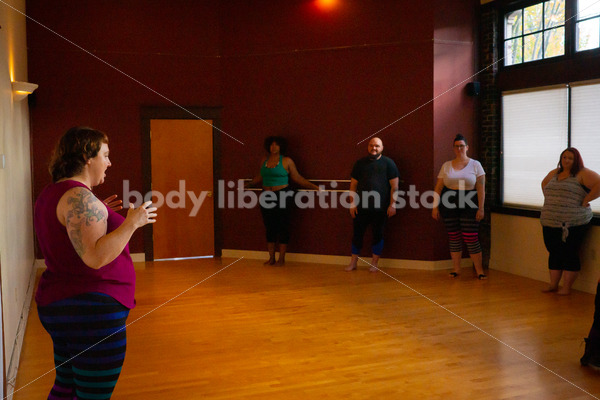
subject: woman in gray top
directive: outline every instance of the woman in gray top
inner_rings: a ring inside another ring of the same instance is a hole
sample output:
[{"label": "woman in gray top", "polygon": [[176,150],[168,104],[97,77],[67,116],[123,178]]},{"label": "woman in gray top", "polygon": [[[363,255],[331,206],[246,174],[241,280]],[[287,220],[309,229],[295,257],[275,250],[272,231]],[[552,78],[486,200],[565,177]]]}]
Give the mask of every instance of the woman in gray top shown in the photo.
[{"label": "woman in gray top", "polygon": [[[542,208],[540,221],[543,227],[544,242],[549,254],[550,285],[544,292],[556,292],[561,295],[568,295],[581,267],[579,257],[579,249],[593,215],[589,203],[600,196],[600,175],[585,167],[578,149],[571,147],[563,151],[560,156],[558,166],[547,175],[542,182],[542,189],[544,196],[544,204]],[[559,282],[564,275],[563,286],[559,289]]]}]

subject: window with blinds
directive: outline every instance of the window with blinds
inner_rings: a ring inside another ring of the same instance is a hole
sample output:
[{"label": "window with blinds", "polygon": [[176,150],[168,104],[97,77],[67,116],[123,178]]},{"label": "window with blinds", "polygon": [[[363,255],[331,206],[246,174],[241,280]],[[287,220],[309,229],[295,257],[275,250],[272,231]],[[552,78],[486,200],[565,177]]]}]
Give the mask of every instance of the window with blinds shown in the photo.
[{"label": "window with blinds", "polygon": [[[523,91],[502,93],[503,150],[503,204],[508,207],[539,208],[543,205],[543,194],[541,190],[541,182],[546,175],[557,166],[561,152],[570,145],[580,151],[586,167],[600,173],[600,97],[600,83],[582,83]],[[591,203],[594,212],[600,212],[600,199]]]}]

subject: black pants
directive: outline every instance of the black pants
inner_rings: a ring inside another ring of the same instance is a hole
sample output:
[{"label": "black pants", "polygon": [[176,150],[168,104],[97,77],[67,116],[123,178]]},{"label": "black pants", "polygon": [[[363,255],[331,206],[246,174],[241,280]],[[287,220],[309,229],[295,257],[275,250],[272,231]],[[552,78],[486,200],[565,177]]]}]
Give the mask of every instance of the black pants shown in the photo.
[{"label": "black pants", "polygon": [[600,281],[597,286],[596,294],[595,299],[595,305],[594,318],[592,328],[589,336],[592,337],[593,335],[594,339],[600,339]]},{"label": "black pants", "polygon": [[353,221],[352,254],[359,254],[363,244],[363,237],[369,225],[372,225],[373,240],[372,249],[374,255],[380,255],[383,247],[383,236],[385,224],[387,217],[387,209],[359,209]]},{"label": "black pants", "polygon": [[555,270],[578,271],[581,269],[579,254],[579,250],[584,239],[586,233],[589,228],[589,224],[576,226],[568,228],[569,233],[565,241],[562,240],[562,228],[543,227],[543,232],[544,242],[549,254],[548,265],[550,269]]},{"label": "black pants", "polygon": [[[272,201],[268,201],[269,205],[275,205],[271,208],[263,206],[267,204],[260,204],[263,220],[266,230],[266,239],[268,243],[273,243],[278,242],[281,244],[288,244],[290,236],[289,230],[291,209],[293,208],[294,191],[290,189],[285,188],[278,191],[271,192],[277,197]],[[286,198],[282,201],[282,197]]]}]

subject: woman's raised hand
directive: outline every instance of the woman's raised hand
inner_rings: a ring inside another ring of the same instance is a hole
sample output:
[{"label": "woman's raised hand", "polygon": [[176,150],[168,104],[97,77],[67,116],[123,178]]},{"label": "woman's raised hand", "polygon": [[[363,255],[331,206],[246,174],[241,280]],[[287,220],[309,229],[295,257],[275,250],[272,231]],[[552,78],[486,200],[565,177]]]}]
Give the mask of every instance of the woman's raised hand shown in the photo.
[{"label": "woman's raised hand", "polygon": [[126,219],[132,223],[136,229],[150,223],[155,223],[157,215],[157,207],[150,207],[153,201],[147,201],[137,208],[134,207],[134,204],[130,203]]},{"label": "woman's raised hand", "polygon": [[122,200],[118,200],[117,198],[117,194],[115,194],[103,200],[104,203],[111,209],[116,212],[121,210],[123,208],[122,205]]}]

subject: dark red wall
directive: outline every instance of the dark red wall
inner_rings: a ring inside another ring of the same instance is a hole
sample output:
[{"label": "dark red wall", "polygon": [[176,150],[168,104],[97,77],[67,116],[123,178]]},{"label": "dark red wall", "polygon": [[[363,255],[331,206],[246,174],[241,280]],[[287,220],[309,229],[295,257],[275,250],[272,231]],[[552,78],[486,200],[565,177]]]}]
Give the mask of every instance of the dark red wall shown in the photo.
[{"label": "dark red wall", "polygon": [[[106,183],[95,190],[101,198],[114,193],[123,194],[123,180],[130,180],[130,188],[142,191],[142,176],[140,110],[141,105],[173,105],[167,99],[182,105],[220,104],[219,10],[213,1],[147,1],[136,0],[127,2],[113,1],[81,1],[70,3],[67,8],[61,1],[27,1],[27,15],[40,24],[27,20],[29,80],[40,85],[36,93],[36,105],[31,108],[34,181],[34,196],[51,180],[46,166],[52,149],[59,136],[72,125],[87,125],[101,130],[109,134],[112,166],[108,171]],[[131,252],[143,252],[142,232],[136,233],[130,245]]]},{"label": "dark red wall", "polygon": [[[179,105],[222,107],[222,129],[244,143],[243,145],[223,135],[219,157],[225,181],[251,177],[258,171],[264,137],[276,134],[288,137],[291,155],[303,176],[314,179],[348,179],[353,162],[366,154],[367,141],[357,144],[377,132],[385,144],[385,153],[397,162],[405,190],[412,183],[420,190],[432,189],[435,166],[434,127],[441,123],[431,103],[411,113],[431,100],[435,91],[435,53],[433,38],[438,21],[432,1],[386,0],[342,0],[337,8],[325,13],[315,8],[313,0],[281,1],[160,1],[96,2],[85,0],[64,8],[57,2],[27,2],[29,15]],[[146,105],[173,106],[169,101],[30,21],[28,25],[29,79],[39,85],[36,105],[32,108],[35,194],[49,181],[46,166],[49,153],[57,138],[69,127],[81,123],[106,131],[111,139],[112,166],[106,184],[99,188],[100,195],[122,192],[122,180],[130,179],[132,188],[142,188],[140,107]],[[429,211],[405,208],[387,225],[385,257],[422,260],[449,258],[443,243],[443,229],[429,217]],[[351,220],[346,209],[329,210],[296,210],[289,252],[346,255],[350,250]],[[224,248],[264,250],[264,230],[258,209],[223,211]],[[470,18],[464,19],[465,8],[469,14],[475,11],[456,3],[473,4],[471,0],[459,0],[445,11],[452,21],[449,31],[473,31]],[[474,119],[472,103],[460,101],[454,108],[467,120]],[[131,244],[132,253],[144,251],[141,234]]]},{"label": "dark red wall", "polygon": [[[432,53],[431,49],[432,19],[423,8],[410,2],[386,1],[382,2],[344,1],[337,10],[325,14],[312,7],[310,2],[297,2],[295,7],[283,2],[250,2],[234,2],[222,3],[227,17],[223,19],[223,81],[224,129],[239,135],[245,146],[230,143],[223,155],[223,177],[229,179],[253,176],[258,170],[264,136],[283,134],[290,139],[290,152],[301,173],[308,178],[349,180],[353,162],[366,154],[367,142],[357,144],[431,98]],[[346,209],[326,210],[297,210],[294,216],[294,229],[289,251],[308,253],[345,255],[350,252],[351,220]],[[422,146],[421,136],[431,135],[431,109],[409,117],[379,133],[385,145],[384,153],[396,161],[403,179],[408,183],[414,179],[420,163],[430,163],[430,146]],[[265,247],[262,222],[256,210],[237,210],[224,214],[225,226],[237,227],[226,232],[224,248],[261,249]],[[413,242],[405,238],[411,235],[411,226],[405,222],[413,210],[401,211],[388,225],[386,256],[400,258],[419,258]],[[418,20],[422,22],[403,30],[404,24]],[[271,6],[255,7],[257,3]]]},{"label": "dark red wall", "polygon": [[[476,66],[476,53],[477,43],[475,42],[479,1],[464,2],[463,7],[455,7],[455,3],[442,0],[435,0],[434,57],[434,126],[433,139],[434,157],[432,177],[434,183],[443,163],[455,157],[452,147],[454,136],[459,133],[465,136],[469,143],[469,156],[478,159],[478,147],[476,130],[478,98],[468,95],[466,88],[467,83],[478,81]],[[436,258],[447,258],[447,238],[440,222],[439,228],[431,238],[432,252]]]}]

